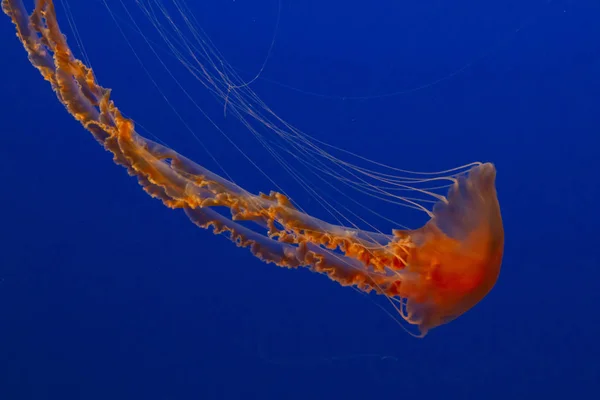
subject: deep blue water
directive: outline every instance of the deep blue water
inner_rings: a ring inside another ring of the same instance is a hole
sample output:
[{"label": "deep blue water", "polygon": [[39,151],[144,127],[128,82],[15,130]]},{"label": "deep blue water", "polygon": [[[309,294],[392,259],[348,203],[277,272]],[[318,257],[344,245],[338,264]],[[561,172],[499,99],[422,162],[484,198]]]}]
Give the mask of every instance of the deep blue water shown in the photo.
[{"label": "deep blue water", "polygon": [[[225,239],[195,228],[181,212],[169,210],[148,196],[67,113],[35,69],[31,67],[7,17],[0,18],[1,157],[0,348],[0,399],[236,399],[241,397],[267,399],[452,398],[496,399],[538,397],[561,399],[600,393],[600,291],[598,150],[600,123],[600,3],[589,0],[426,1],[384,0],[378,2],[283,0],[275,44],[261,77],[251,85],[278,114],[320,139],[398,167],[421,170],[444,169],[476,160],[495,162],[506,237],[504,265],[496,287],[479,305],[451,324],[435,329],[423,341],[410,337],[368,299],[308,271],[290,271],[263,264]],[[195,140],[165,107],[100,1],[69,2],[100,84],[114,88],[114,97],[123,111],[182,153],[213,169]],[[221,1],[188,2],[207,35],[246,79],[253,78],[265,59],[278,15],[277,0]],[[177,108],[216,157],[253,191],[272,189],[181,96],[156,64],[147,64]],[[202,104],[251,156],[260,157],[260,146],[188,77],[179,71],[185,85],[207,103]],[[153,60],[138,35],[126,24],[126,33],[145,60]],[[390,207],[395,219],[413,221],[414,214]],[[286,185],[286,175],[265,163],[270,176]],[[73,36],[59,3],[59,18],[70,40]],[[126,16],[117,3],[109,0],[117,17]]]}]

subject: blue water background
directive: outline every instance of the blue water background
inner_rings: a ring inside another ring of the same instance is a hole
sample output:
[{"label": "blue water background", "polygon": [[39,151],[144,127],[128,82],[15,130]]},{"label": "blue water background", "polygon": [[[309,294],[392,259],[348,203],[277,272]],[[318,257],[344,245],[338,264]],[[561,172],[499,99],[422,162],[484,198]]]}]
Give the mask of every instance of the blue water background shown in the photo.
[{"label": "blue water background", "polygon": [[[433,331],[422,341],[408,336],[369,299],[309,271],[290,271],[263,264],[225,239],[194,227],[181,211],[171,211],[149,197],[62,108],[47,84],[30,65],[7,17],[0,18],[0,118],[0,183],[0,399],[296,399],[471,398],[475,399],[544,398],[561,399],[600,393],[600,293],[598,140],[600,128],[600,3],[591,0],[411,1],[283,0],[275,45],[261,76],[251,87],[281,116],[316,137],[388,164],[416,170],[438,170],[477,160],[494,162],[498,170],[497,184],[506,233],[504,265],[496,287],[478,306],[454,322]],[[70,2],[71,10],[100,83],[111,88],[120,108],[178,151],[211,168],[215,166],[161,100],[100,1]],[[265,61],[278,13],[277,0],[217,1],[188,2],[206,33],[246,80],[251,79]],[[173,103],[211,152],[253,192],[273,189],[189,104],[128,25],[125,31]],[[262,147],[179,69],[182,81],[215,119],[253,157],[260,157]],[[380,209],[409,224],[419,223],[417,214],[373,202]],[[287,176],[262,155],[269,175],[285,187]],[[59,18],[70,40],[74,37],[59,6]],[[116,2],[111,2],[118,17],[126,16]],[[310,200],[298,191],[299,202]]]}]

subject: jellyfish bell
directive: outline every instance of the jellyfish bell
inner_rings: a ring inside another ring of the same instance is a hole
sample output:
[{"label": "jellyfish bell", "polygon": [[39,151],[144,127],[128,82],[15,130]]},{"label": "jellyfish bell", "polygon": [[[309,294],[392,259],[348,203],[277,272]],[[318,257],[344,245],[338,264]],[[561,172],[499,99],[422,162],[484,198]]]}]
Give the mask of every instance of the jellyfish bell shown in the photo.
[{"label": "jellyfish bell", "polygon": [[401,312],[407,322],[417,325],[422,333],[453,320],[473,307],[487,295],[498,279],[503,255],[504,233],[500,209],[495,186],[496,169],[490,162],[472,167],[467,177],[463,176],[458,177],[450,189],[446,198],[441,200],[434,206],[431,220],[421,228],[410,232],[397,231],[396,235],[400,238],[410,237],[412,244],[406,266],[399,274],[404,277],[400,286],[399,295],[408,299]]}]

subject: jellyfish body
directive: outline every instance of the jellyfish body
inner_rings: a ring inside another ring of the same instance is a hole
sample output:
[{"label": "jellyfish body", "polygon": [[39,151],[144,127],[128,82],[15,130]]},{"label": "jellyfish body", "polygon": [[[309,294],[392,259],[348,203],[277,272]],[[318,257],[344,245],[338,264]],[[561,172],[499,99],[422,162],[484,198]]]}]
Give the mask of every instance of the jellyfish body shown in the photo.
[{"label": "jellyfish body", "polygon": [[[374,291],[391,299],[404,319],[418,328],[422,334],[461,315],[481,300],[493,287],[498,277],[503,253],[503,227],[495,186],[496,169],[489,163],[474,165],[467,174],[455,179],[446,197],[441,197],[433,209],[430,221],[418,230],[398,230],[388,235],[330,224],[299,211],[284,194],[275,193],[255,195],[184,157],[171,149],[143,137],[135,131],[133,121],[124,117],[110,98],[110,91],[97,83],[91,69],[74,57],[59,27],[52,0],[37,0],[35,10],[29,16],[21,0],[2,0],[2,9],[12,20],[31,62],[50,83],[58,98],[72,116],[78,120],[112,156],[116,163],[125,167],[149,195],[162,201],[167,207],[183,209],[192,222],[203,228],[212,228],[214,233],[226,233],[238,246],[248,248],[259,259],[287,268],[307,267],[345,286],[354,286],[365,292]],[[230,217],[216,211],[218,206],[230,209]],[[240,221],[252,222],[255,230]]]},{"label": "jellyfish body", "polygon": [[450,189],[446,201],[440,201],[434,206],[432,219],[422,228],[408,234],[415,246],[405,270],[416,270],[418,278],[414,284],[415,294],[401,292],[401,296],[408,298],[406,319],[418,325],[422,332],[452,320],[470,309],[490,291],[498,278],[503,254],[504,236],[502,221],[495,186],[495,168],[490,164],[482,164],[471,169],[467,178],[459,179]]}]

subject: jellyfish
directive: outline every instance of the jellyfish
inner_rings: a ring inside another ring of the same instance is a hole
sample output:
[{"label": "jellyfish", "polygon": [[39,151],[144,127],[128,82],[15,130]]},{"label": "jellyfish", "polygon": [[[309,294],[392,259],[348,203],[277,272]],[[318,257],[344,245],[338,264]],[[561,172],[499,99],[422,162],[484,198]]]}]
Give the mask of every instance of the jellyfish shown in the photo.
[{"label": "jellyfish", "polygon": [[52,0],[38,0],[32,13],[28,14],[21,0],[2,0],[2,10],[14,23],[18,38],[25,48],[31,63],[50,84],[58,99],[66,109],[112,156],[115,163],[124,167],[130,175],[136,178],[147,194],[173,209],[182,209],[192,222],[199,227],[212,230],[213,234],[226,234],[237,246],[249,249],[257,259],[286,268],[308,268],[344,286],[350,286],[367,293],[374,292],[387,298],[406,322],[416,327],[422,337],[431,329],[451,321],[469,310],[487,295],[498,279],[503,255],[504,237],[502,219],[495,185],[496,169],[492,163],[473,163],[465,173],[449,177],[452,183],[445,196],[439,196],[428,214],[429,221],[417,229],[397,229],[388,234],[333,224],[309,215],[294,205],[289,197],[277,191],[266,194],[254,194],[185,157],[166,146],[144,137],[136,131],[134,121],[124,116],[111,99],[111,91],[98,83],[91,68],[75,57],[61,31]]}]

